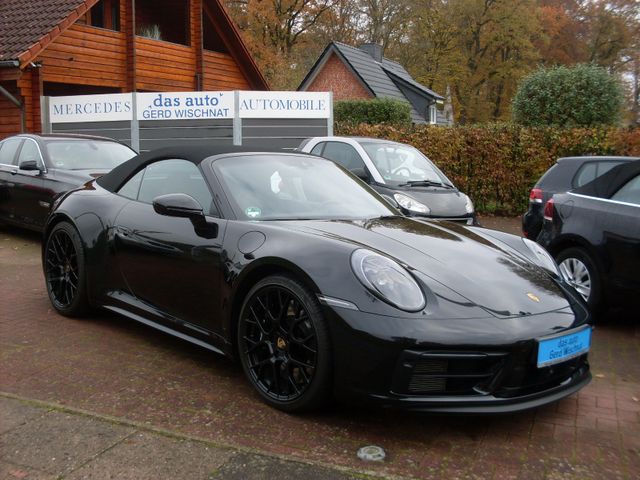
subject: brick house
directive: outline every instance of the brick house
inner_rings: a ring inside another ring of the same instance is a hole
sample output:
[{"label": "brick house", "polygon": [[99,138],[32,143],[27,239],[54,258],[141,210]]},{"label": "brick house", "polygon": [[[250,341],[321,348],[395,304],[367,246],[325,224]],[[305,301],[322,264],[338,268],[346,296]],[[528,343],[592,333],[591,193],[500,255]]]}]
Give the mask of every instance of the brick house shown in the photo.
[{"label": "brick house", "polygon": [[384,57],[381,46],[374,44],[365,44],[358,48],[337,42],[331,42],[325,49],[301,83],[297,90],[302,91],[333,91],[334,100],[365,99],[387,97],[408,102],[411,106],[411,118],[415,124],[452,124],[452,116],[446,114],[442,108],[444,97],[416,82],[400,64]]},{"label": "brick house", "polygon": [[41,126],[40,99],[42,95],[50,96],[150,91],[239,90],[268,90],[268,85],[242,41],[239,33],[219,0],[0,0],[0,138],[22,131],[39,132]]}]

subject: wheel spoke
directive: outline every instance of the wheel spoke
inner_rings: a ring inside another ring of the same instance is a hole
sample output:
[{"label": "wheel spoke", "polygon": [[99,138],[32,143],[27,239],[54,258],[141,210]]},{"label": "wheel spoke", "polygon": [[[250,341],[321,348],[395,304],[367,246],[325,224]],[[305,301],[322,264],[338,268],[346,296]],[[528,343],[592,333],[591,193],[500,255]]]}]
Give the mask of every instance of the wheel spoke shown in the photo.
[{"label": "wheel spoke", "polygon": [[60,238],[61,234],[59,233],[54,237],[54,241],[56,242],[56,249],[59,253],[60,257],[59,257],[61,261],[67,260],[66,259],[65,250],[63,244],[62,246],[62,241]]},{"label": "wheel spoke", "polygon": [[274,392],[278,395],[281,395],[282,393],[280,385],[280,373],[276,362],[272,362],[271,366],[271,370],[273,377],[273,382],[275,386],[276,392]]},{"label": "wheel spoke", "polygon": [[52,299],[55,305],[62,308],[66,308],[72,305],[78,292],[78,288],[80,280],[78,265],[77,253],[72,238],[63,230],[58,230],[49,238],[45,255],[46,277]]},{"label": "wheel spoke", "polygon": [[307,374],[304,368],[302,368],[298,369],[304,380],[307,385],[310,383],[310,378]]},{"label": "wheel spoke", "polygon": [[292,357],[290,357],[290,361],[296,365],[297,365],[304,368],[314,369],[315,367],[314,365],[301,361],[298,360]]},{"label": "wheel spoke", "polygon": [[293,388],[295,390],[296,394],[299,394],[301,392],[296,383],[292,375],[288,375],[288,380],[290,384]]},{"label": "wheel spoke", "polygon": [[253,316],[255,320],[255,324],[257,325],[259,329],[264,335],[268,335],[269,333],[264,327],[260,319],[253,309],[253,307],[250,307],[250,311]]},{"label": "wheel spoke", "polygon": [[270,362],[271,358],[267,358],[250,365],[249,368],[252,369],[259,368],[265,365],[269,362]]},{"label": "wheel spoke", "polygon": [[255,341],[248,337],[249,336],[244,336],[243,339],[247,342],[253,344],[249,346],[245,351],[245,355],[253,353],[261,347],[265,347],[266,346],[265,342]]}]

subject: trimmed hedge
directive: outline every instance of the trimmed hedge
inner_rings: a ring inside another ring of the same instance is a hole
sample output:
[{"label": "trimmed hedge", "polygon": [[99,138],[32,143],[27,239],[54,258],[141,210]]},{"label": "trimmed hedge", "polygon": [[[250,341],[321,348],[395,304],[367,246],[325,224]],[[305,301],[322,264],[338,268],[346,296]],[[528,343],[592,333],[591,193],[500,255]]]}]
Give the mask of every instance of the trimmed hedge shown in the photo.
[{"label": "trimmed hedge", "polygon": [[360,124],[404,124],[409,125],[411,121],[410,110],[410,106],[408,103],[388,98],[378,98],[369,100],[343,100],[334,102],[334,118],[336,122],[355,125]]},{"label": "trimmed hedge", "polygon": [[579,155],[625,155],[640,156],[640,128],[628,129],[608,127],[563,129],[552,127],[528,128],[510,124],[490,124],[479,126],[421,126],[359,125],[337,124],[335,135],[364,136],[387,139],[410,144],[419,149],[438,165],[455,184],[472,198],[478,212],[486,214],[518,215],[527,210],[529,191],[542,174],[560,157]]}]

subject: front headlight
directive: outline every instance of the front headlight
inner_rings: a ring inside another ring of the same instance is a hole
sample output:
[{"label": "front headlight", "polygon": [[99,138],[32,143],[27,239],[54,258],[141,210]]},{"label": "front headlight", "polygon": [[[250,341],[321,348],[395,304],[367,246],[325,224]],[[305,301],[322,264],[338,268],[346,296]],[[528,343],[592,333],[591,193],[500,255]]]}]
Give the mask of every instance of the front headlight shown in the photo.
[{"label": "front headlight", "polygon": [[394,198],[399,205],[409,211],[422,214],[430,214],[430,208],[408,196],[400,193],[395,193]]},{"label": "front headlight", "polygon": [[462,194],[466,197],[465,208],[466,212],[469,214],[473,214],[474,212],[474,206],[472,201],[468,195],[464,194]]},{"label": "front headlight", "polygon": [[378,298],[402,310],[409,311],[418,311],[425,307],[425,300],[422,290],[407,270],[389,258],[369,250],[359,249],[351,255],[351,265],[355,274],[362,284]]},{"label": "front headlight", "polygon": [[522,239],[524,243],[535,256],[539,261],[538,265],[547,270],[556,276],[560,276],[560,272],[558,267],[555,261],[552,257],[542,246],[537,243],[523,237]]}]

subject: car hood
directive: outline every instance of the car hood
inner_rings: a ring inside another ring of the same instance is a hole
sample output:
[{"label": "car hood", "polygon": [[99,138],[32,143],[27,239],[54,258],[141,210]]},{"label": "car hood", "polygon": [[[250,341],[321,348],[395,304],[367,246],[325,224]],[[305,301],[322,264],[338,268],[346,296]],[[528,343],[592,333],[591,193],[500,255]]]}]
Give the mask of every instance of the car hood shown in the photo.
[{"label": "car hood", "polygon": [[409,268],[427,287],[435,281],[495,316],[502,317],[529,314],[537,314],[568,307],[568,301],[563,292],[551,276],[518,253],[485,233],[481,228],[468,228],[451,222],[425,221],[402,217],[393,217],[364,221],[314,221],[296,222],[296,228],[312,234],[324,236],[350,243],[357,247],[369,248],[394,258]]},{"label": "car hood", "polygon": [[408,196],[429,207],[430,211],[429,216],[436,217],[457,217],[469,215],[466,209],[466,196],[457,190],[453,190],[434,187],[422,187],[416,186],[408,188],[391,188],[385,187],[378,189],[382,193],[391,196],[395,193],[399,193]]}]

